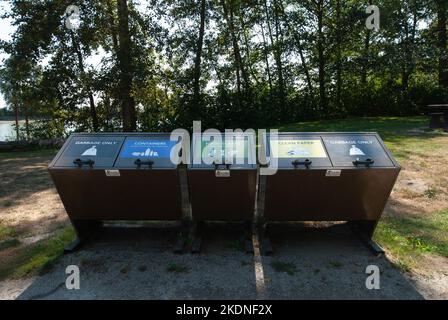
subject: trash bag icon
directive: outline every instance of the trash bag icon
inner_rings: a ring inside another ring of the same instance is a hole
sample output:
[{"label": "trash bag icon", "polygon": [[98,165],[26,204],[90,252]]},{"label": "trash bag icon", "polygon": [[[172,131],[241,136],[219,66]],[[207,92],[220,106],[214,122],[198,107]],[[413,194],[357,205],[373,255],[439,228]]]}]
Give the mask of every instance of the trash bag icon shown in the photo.
[{"label": "trash bag icon", "polygon": [[97,151],[96,146],[93,146],[89,148],[82,153],[82,156],[95,156],[97,155]]},{"label": "trash bag icon", "polygon": [[355,146],[357,145],[352,145],[349,151],[350,156],[363,155],[365,155],[365,153],[359,148]]}]

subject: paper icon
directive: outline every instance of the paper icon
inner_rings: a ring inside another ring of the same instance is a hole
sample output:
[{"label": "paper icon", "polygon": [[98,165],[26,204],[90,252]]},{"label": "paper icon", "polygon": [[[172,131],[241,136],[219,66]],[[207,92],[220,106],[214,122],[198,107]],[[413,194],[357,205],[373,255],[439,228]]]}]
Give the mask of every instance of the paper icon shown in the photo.
[{"label": "paper icon", "polygon": [[355,146],[357,145],[352,145],[349,151],[350,156],[363,155],[365,155],[365,153],[359,148]]},{"label": "paper icon", "polygon": [[89,148],[82,153],[82,156],[95,156],[97,155],[97,151],[96,146],[93,146]]}]

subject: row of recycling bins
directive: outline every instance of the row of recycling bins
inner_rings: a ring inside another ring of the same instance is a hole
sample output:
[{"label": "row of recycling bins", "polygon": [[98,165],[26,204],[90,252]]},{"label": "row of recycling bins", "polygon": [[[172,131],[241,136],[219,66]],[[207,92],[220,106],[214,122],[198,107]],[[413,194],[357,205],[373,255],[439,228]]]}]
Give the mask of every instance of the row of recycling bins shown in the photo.
[{"label": "row of recycling bins", "polygon": [[[78,133],[70,136],[49,166],[50,173],[68,215],[77,233],[78,242],[90,235],[103,220],[190,220],[194,222],[205,221],[254,221],[263,226],[275,221],[349,221],[360,236],[375,251],[380,251],[371,238],[399,173],[400,168],[377,133],[290,133],[266,134],[258,141],[263,160],[257,158],[255,134],[250,133],[222,135],[222,139],[216,139],[216,134],[192,134],[191,149],[179,147],[182,141],[170,141],[170,133]],[[189,164],[177,164],[172,161],[173,152],[177,152],[181,159],[190,159]],[[277,168],[276,174],[268,175],[259,173],[272,167]],[[182,199],[187,199],[190,216],[186,216],[185,203]],[[182,189],[182,180],[188,187]]]}]

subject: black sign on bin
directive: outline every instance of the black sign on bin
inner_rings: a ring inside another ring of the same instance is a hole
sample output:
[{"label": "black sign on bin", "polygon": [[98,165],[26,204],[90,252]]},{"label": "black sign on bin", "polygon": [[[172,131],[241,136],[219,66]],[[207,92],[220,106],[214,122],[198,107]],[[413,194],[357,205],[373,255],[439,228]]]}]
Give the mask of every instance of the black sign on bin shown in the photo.
[{"label": "black sign on bin", "polygon": [[393,167],[394,165],[386,152],[377,139],[376,135],[370,134],[341,134],[337,135],[332,135],[322,136],[326,148],[332,160],[333,166],[338,167],[352,167],[357,165],[357,163],[367,165],[371,167]]},{"label": "black sign on bin", "polygon": [[89,136],[77,136],[73,137],[64,152],[55,163],[55,167],[72,167],[76,166],[75,160],[90,161],[90,163],[96,167],[111,167],[114,163],[125,137],[113,136],[97,136],[91,135]]}]

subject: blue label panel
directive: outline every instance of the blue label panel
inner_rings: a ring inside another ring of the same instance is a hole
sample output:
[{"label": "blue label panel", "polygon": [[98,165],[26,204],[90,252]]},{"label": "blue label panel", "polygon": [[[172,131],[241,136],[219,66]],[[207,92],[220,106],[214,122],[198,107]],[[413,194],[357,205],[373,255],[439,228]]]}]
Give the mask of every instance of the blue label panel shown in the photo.
[{"label": "blue label panel", "polygon": [[177,143],[176,141],[164,140],[126,140],[124,145],[120,154],[120,158],[170,158],[170,154],[172,149]]}]

